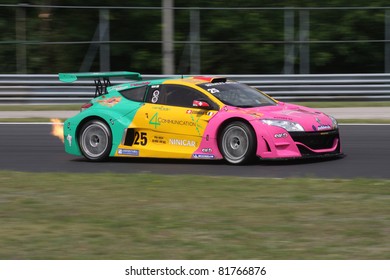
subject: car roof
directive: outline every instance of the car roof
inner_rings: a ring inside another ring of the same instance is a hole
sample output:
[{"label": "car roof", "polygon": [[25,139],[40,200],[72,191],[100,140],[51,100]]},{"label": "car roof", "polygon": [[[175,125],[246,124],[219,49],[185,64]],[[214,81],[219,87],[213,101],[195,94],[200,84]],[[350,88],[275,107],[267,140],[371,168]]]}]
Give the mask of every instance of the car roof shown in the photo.
[{"label": "car roof", "polygon": [[132,82],[115,85],[108,88],[107,89],[109,93],[112,90],[122,91],[123,90],[139,87],[149,85],[171,84],[196,85],[200,84],[207,83],[226,82],[226,78],[217,76],[179,76],[177,77],[173,77],[161,79],[136,81]]}]

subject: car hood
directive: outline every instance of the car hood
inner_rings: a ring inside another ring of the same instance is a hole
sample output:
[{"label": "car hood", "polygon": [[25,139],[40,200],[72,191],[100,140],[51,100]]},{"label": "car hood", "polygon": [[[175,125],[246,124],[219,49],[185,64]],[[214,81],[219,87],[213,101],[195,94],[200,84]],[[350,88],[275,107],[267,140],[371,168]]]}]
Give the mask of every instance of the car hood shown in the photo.
[{"label": "car hood", "polygon": [[331,118],[327,115],[320,111],[306,107],[302,106],[285,103],[281,102],[274,106],[269,106],[249,108],[241,108],[233,107],[229,109],[230,112],[235,111],[249,115],[257,119],[283,120],[298,123],[303,127],[305,131],[316,131],[333,130],[333,122]]}]

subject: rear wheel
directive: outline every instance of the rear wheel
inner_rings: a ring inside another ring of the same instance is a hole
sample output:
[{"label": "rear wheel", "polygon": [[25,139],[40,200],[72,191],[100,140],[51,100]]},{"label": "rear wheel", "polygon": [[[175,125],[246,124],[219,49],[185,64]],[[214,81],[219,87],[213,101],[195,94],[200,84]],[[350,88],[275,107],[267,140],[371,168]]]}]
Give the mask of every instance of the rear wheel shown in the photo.
[{"label": "rear wheel", "polygon": [[236,121],[227,125],[222,131],[219,138],[219,144],[220,150],[225,160],[232,164],[243,164],[248,163],[255,158],[256,148],[256,137],[252,127],[245,123],[240,121]]},{"label": "rear wheel", "polygon": [[92,161],[103,161],[107,159],[110,153],[112,144],[112,136],[111,131],[107,125],[107,124],[102,121],[98,120],[92,120],[84,124],[80,132],[79,137],[79,144],[82,154],[88,159]]}]

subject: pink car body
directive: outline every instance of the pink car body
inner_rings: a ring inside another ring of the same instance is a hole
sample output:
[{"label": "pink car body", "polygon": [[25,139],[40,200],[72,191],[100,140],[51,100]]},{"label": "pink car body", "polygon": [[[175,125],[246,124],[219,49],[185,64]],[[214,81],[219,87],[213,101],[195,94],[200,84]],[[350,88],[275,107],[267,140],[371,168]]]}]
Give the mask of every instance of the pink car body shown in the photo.
[{"label": "pink car body", "polygon": [[[101,161],[111,157],[128,157],[225,160],[232,164],[245,164],[256,158],[265,159],[283,159],[336,156],[342,155],[337,120],[315,109],[277,101],[256,89],[235,81],[230,81],[225,78],[203,76],[168,78],[156,80],[142,80],[139,73],[127,72],[111,73],[70,73],[60,74],[60,79],[66,82],[72,82],[80,78],[95,78],[97,96],[89,102],[79,114],[67,120],[64,126],[65,149],[69,154],[82,155],[91,161]],[[138,79],[137,81],[113,86],[108,82],[108,77],[124,76]],[[106,82],[102,83],[101,78]]]},{"label": "pink car body", "polygon": [[[211,146],[209,141],[203,140],[195,154],[200,154],[205,151],[210,147],[216,159],[223,158],[223,156],[219,151],[217,137],[219,124],[229,119],[235,118],[239,119],[243,118],[251,124],[255,132],[257,139],[257,144],[256,155],[262,159],[280,159],[310,157],[338,156],[342,154],[338,130],[334,119],[323,113],[317,110],[306,107],[285,103],[280,102],[275,106],[260,107],[250,108],[241,108],[226,106],[211,119],[209,124],[206,129],[205,135],[213,135],[215,140]],[[261,120],[283,120],[298,123],[303,127],[304,132],[289,132],[282,127],[266,124]]]}]

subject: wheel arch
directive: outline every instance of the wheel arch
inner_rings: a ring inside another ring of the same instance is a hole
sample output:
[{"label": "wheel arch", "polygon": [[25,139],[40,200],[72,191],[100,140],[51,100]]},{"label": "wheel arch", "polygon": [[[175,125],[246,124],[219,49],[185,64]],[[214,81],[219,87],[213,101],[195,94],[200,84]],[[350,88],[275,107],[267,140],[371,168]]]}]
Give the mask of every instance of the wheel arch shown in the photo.
[{"label": "wheel arch", "polygon": [[224,153],[222,146],[222,139],[224,131],[230,124],[237,123],[239,122],[245,125],[252,135],[253,139],[252,148],[251,147],[252,152],[249,157],[247,155],[246,158],[240,163],[233,163],[236,164],[243,164],[252,163],[256,156],[258,144],[258,137],[256,131],[251,122],[244,118],[238,117],[235,117],[224,120],[218,128],[216,136],[216,140],[218,149],[220,154],[226,159]]},{"label": "wheel arch", "polygon": [[112,130],[109,124],[109,122],[103,118],[99,116],[93,115],[91,115],[87,117],[80,121],[76,129],[75,135],[77,139],[77,143],[79,143],[79,139],[80,133],[81,130],[86,123],[92,120],[99,120],[104,122],[110,130],[110,131],[112,135]]},{"label": "wheel arch", "polygon": [[[224,128],[228,126],[231,122],[232,123],[236,121],[239,121],[247,124],[252,130],[253,131],[257,141],[257,136],[256,131],[251,122],[244,118],[238,117],[231,117],[233,118],[229,118],[223,121],[219,126],[216,133],[216,137],[217,141],[218,141]],[[219,146],[218,149],[220,149]]]}]

